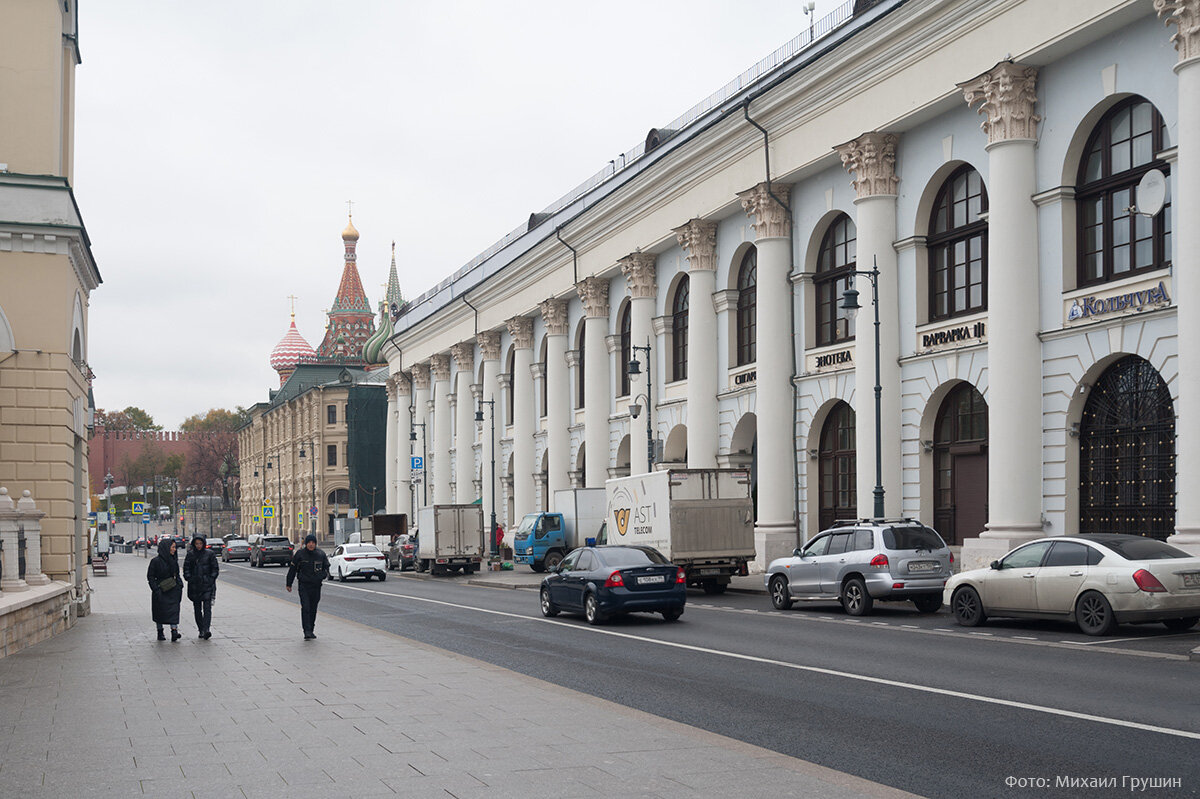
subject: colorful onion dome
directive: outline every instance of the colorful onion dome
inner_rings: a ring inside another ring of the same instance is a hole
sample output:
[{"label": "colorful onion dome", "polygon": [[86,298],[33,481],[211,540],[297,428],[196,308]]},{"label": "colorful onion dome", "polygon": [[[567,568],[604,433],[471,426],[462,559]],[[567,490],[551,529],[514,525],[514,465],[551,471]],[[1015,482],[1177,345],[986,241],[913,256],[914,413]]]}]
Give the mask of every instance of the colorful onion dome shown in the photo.
[{"label": "colorful onion dome", "polygon": [[273,350],[270,357],[270,363],[273,369],[279,372],[292,372],[299,363],[312,361],[316,356],[316,352],[302,336],[297,329],[293,315],[289,329]]},{"label": "colorful onion dome", "polygon": [[362,353],[363,360],[368,364],[376,365],[386,363],[386,359],[382,356],[381,351],[384,344],[394,333],[388,306],[384,300],[379,303],[380,319],[379,324],[374,334],[364,343]]}]

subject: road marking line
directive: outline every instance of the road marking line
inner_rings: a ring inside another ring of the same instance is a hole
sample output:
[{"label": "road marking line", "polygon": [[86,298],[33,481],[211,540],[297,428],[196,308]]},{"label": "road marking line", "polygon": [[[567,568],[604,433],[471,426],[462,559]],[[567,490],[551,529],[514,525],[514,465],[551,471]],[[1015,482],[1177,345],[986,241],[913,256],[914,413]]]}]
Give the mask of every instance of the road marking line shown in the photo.
[{"label": "road marking line", "polygon": [[1031,636],[1010,636],[1015,639],[1026,640],[1031,640],[1035,641],[1041,639]]},{"label": "road marking line", "polygon": [[1200,740],[1200,733],[1090,714],[1063,709],[882,678],[720,650],[677,642],[665,641],[617,631],[563,624],[554,620],[426,598],[409,596],[360,587],[338,584],[338,588],[421,602],[499,616],[555,625],[582,632],[605,635],[667,647],[828,676],[1007,707],[1195,740]]}]

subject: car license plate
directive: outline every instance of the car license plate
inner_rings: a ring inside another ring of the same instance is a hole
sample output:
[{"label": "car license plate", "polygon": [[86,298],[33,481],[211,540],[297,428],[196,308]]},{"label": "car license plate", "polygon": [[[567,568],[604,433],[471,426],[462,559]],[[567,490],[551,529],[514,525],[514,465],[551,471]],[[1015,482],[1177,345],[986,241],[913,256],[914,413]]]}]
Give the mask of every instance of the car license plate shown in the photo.
[{"label": "car license plate", "polygon": [[934,561],[915,561],[908,564],[908,570],[910,573],[919,572],[930,572],[935,571],[939,568],[939,564]]},{"label": "car license plate", "polygon": [[1188,573],[1182,573],[1183,583],[1184,587],[1191,588],[1200,588],[1200,572],[1190,572]]},{"label": "car license plate", "polygon": [[644,576],[637,579],[638,585],[651,584],[660,584],[665,582],[664,576],[660,575],[656,575],[654,576]]},{"label": "car license plate", "polygon": [[721,569],[717,568],[710,569],[703,569],[699,571],[702,576],[707,575],[721,575]]}]

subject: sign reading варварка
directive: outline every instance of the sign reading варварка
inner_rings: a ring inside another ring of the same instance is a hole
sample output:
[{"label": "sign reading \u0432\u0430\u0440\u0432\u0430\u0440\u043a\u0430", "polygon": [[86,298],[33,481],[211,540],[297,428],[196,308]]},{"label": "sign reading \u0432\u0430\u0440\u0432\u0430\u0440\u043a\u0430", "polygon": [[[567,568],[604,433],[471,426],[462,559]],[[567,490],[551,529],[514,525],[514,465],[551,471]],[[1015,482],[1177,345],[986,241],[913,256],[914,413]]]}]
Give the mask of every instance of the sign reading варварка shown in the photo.
[{"label": "sign reading \u0432\u0430\u0440\u0432\u0430\u0440\u043a\u0430", "polygon": [[1089,295],[1074,298],[1066,309],[1065,320],[1066,324],[1081,323],[1097,317],[1111,314],[1136,313],[1151,307],[1170,305],[1171,299],[1164,281],[1160,281],[1155,285],[1147,285],[1126,290],[1121,293],[1104,296]]}]

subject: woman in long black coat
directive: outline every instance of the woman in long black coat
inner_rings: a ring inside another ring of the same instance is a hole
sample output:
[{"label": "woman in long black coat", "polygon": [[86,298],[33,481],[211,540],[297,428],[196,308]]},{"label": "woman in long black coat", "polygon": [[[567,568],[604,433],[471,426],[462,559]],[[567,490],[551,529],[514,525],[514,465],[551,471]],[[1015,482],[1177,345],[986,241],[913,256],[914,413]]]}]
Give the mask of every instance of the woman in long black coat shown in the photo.
[{"label": "woman in long black coat", "polygon": [[[157,625],[157,640],[165,640],[163,625],[169,625],[171,629],[171,641],[177,641],[181,636],[178,630],[180,608],[183,592],[182,580],[176,554],[176,545],[173,539],[165,538],[159,542],[157,556],[150,562],[147,572],[147,578],[152,594],[151,606],[153,619]],[[173,585],[169,584],[170,579],[174,581]],[[168,582],[168,586],[163,585],[164,581]]]},{"label": "woman in long black coat", "polygon": [[219,573],[219,567],[216,556],[207,546],[206,537],[197,532],[189,545],[182,572],[188,584],[187,595],[193,604],[195,618],[200,638],[206,640],[211,638],[212,605],[215,598],[216,583]]}]

